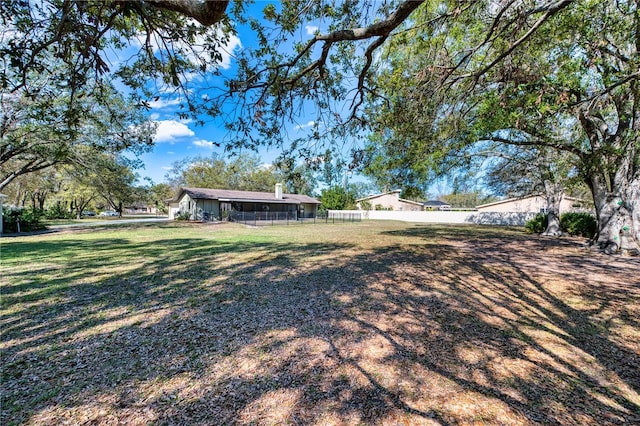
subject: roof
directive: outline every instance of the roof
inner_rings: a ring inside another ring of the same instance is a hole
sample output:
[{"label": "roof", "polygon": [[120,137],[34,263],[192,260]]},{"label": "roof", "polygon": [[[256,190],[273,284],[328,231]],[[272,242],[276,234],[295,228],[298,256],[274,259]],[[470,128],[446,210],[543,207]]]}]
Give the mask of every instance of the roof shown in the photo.
[{"label": "roof", "polygon": [[422,203],[410,200],[399,198],[398,199],[399,201],[405,203],[412,204],[418,206],[422,206]]},{"label": "roof", "polygon": [[192,199],[206,199],[223,201],[244,202],[272,203],[295,204],[320,204],[320,201],[307,195],[295,194],[283,194],[283,199],[277,199],[274,192],[240,191],[236,190],[216,189],[202,188],[182,188],[176,199],[180,199],[184,193],[188,194]]},{"label": "roof", "polygon": [[439,200],[429,200],[422,203],[425,206],[450,206],[450,204]]},{"label": "roof", "polygon": [[370,199],[375,198],[386,195],[391,194],[397,193],[400,194],[401,192],[401,190],[397,189],[399,190],[395,190],[382,193],[378,194],[373,194],[366,197],[361,198],[356,200],[356,202],[358,202]]}]

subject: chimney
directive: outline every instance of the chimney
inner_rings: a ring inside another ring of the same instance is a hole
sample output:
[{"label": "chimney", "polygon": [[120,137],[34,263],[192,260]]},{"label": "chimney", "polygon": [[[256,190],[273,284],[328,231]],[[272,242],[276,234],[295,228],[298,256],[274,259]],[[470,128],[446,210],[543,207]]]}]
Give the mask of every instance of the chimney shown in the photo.
[{"label": "chimney", "polygon": [[275,186],[275,198],[278,199],[283,199],[282,183],[276,183]]}]

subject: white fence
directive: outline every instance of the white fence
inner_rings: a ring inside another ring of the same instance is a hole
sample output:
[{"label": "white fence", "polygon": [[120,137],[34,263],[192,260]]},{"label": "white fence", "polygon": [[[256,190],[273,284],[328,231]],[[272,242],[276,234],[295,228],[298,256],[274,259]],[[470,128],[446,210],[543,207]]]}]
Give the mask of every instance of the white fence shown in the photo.
[{"label": "white fence", "polygon": [[392,220],[421,223],[433,223],[462,224],[466,223],[481,224],[502,225],[523,226],[527,221],[532,219],[538,213],[532,212],[524,212],[520,213],[510,212],[489,212],[467,211],[387,211],[369,210],[365,211],[361,210],[329,210],[329,218],[333,214],[349,214],[360,215],[362,219],[379,220]]}]

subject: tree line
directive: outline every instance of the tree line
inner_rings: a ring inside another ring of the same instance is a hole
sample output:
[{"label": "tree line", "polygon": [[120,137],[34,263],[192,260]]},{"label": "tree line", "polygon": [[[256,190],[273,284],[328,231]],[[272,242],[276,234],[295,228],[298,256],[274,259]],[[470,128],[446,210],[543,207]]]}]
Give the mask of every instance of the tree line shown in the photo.
[{"label": "tree line", "polygon": [[286,192],[320,197],[325,209],[355,209],[355,200],[377,190],[369,184],[345,182],[341,162],[326,157],[321,167],[303,163],[292,168],[282,164],[264,164],[257,155],[245,154],[227,158],[214,154],[207,157],[201,156],[187,158],[174,162],[171,169],[166,173],[165,182],[157,184],[149,180],[141,182],[135,170],[136,163],[126,160],[122,157],[112,157],[105,155],[95,158],[92,164],[84,166],[67,165],[48,168],[19,176],[6,189],[8,204],[37,211],[51,218],[81,218],[90,212],[113,210],[120,216],[128,209],[155,210],[159,213],[166,213],[169,200],[173,199],[182,187],[217,188],[247,191],[273,192],[276,183],[282,183]]}]

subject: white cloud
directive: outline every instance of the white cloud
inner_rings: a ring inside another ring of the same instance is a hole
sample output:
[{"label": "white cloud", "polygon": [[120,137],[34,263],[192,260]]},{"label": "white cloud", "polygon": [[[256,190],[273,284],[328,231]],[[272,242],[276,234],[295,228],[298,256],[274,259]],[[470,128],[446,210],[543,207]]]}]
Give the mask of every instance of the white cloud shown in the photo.
[{"label": "white cloud", "polygon": [[305,124],[299,125],[294,126],[294,129],[297,130],[301,130],[307,128],[313,127],[316,123],[315,121],[310,121]]},{"label": "white cloud", "polygon": [[315,34],[319,29],[319,27],[318,26],[306,25],[305,27],[307,36],[308,35],[315,35]]},{"label": "white cloud", "polygon": [[175,120],[164,120],[162,121],[157,121],[158,126],[156,130],[156,134],[155,139],[156,142],[169,142],[173,143],[179,138],[186,137],[190,137],[194,136],[194,132],[187,126],[183,123]]},{"label": "white cloud", "polygon": [[161,99],[150,101],[148,103],[151,109],[161,109],[165,108],[179,105],[181,102],[181,100],[176,98],[172,98],[174,99]]},{"label": "white cloud", "polygon": [[233,57],[235,50],[243,48],[241,42],[239,38],[235,36],[231,36],[227,44],[221,49],[221,53],[222,59],[220,62],[220,66],[224,69],[229,69],[231,65],[231,58]]},{"label": "white cloud", "polygon": [[161,167],[163,170],[167,170],[168,171],[172,169],[172,167],[168,166],[163,166]]},{"label": "white cloud", "polygon": [[193,145],[203,148],[213,149],[215,145],[215,143],[210,141],[204,140],[195,140],[194,142],[193,140]]}]

